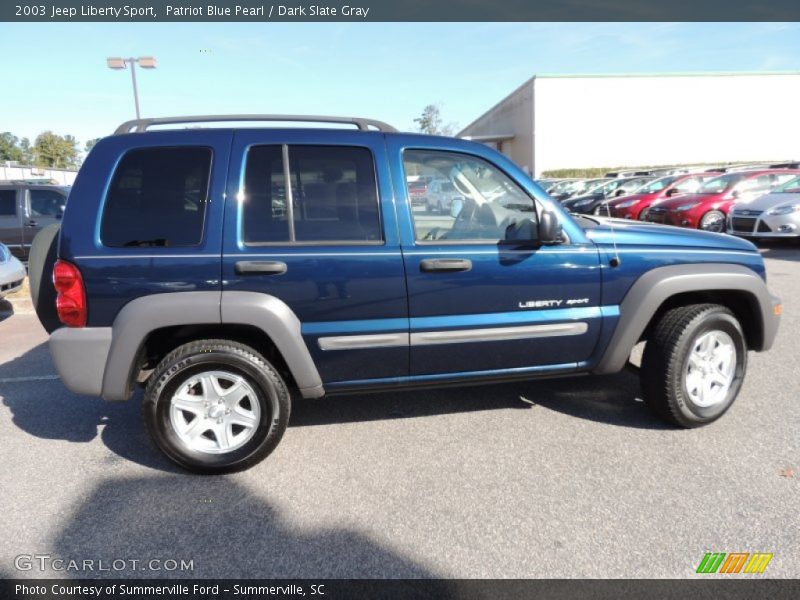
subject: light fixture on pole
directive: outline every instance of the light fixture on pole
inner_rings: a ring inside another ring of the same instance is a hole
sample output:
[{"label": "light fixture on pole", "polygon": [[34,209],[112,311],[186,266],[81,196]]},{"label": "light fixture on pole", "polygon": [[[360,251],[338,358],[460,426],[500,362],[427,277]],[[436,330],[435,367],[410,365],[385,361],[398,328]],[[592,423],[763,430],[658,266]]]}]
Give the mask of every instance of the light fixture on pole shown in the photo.
[{"label": "light fixture on pole", "polygon": [[141,68],[148,69],[153,69],[157,67],[157,60],[153,57],[126,58],[114,57],[109,57],[107,60],[107,65],[110,69],[119,70],[123,70],[130,64],[136,114],[137,119],[141,119],[140,112],[137,83],[136,79],[135,66],[138,63]]}]

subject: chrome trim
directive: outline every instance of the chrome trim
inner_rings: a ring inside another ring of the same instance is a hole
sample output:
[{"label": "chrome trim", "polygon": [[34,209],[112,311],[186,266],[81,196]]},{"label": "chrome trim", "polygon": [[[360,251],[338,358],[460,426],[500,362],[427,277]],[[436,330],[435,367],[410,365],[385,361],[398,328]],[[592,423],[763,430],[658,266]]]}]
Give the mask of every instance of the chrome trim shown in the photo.
[{"label": "chrome trim", "polygon": [[409,334],[405,332],[403,333],[374,334],[366,335],[355,335],[322,337],[318,339],[318,345],[323,351],[332,350],[343,350],[373,348],[405,346],[409,346]]},{"label": "chrome trim", "polygon": [[411,333],[398,333],[320,337],[317,342],[321,350],[344,350],[410,346],[419,346],[454,343],[491,342],[535,338],[580,335],[586,333],[589,325],[585,322],[548,324],[442,331],[431,331]]},{"label": "chrome trim", "polygon": [[289,159],[289,146],[286,144],[282,144],[282,155],[286,208],[289,236],[289,241],[294,242],[296,238],[295,232],[294,213],[293,197],[291,173]]},{"label": "chrome trim", "polygon": [[412,333],[409,338],[412,346],[473,342],[502,341],[542,337],[570,336],[584,334],[588,329],[588,324],[584,322],[577,322],[573,323],[547,324],[512,327],[490,328]]}]

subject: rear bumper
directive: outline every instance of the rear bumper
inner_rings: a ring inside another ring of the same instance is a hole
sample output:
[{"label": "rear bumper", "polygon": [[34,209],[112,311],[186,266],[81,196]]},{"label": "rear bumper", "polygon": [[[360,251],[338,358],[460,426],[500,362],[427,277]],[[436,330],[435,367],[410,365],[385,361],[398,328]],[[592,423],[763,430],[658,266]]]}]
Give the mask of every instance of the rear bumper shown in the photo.
[{"label": "rear bumper", "polygon": [[67,388],[74,393],[83,395],[102,396],[103,379],[112,339],[112,328],[77,328],[61,327],[51,334],[49,342],[50,352],[59,375]]}]

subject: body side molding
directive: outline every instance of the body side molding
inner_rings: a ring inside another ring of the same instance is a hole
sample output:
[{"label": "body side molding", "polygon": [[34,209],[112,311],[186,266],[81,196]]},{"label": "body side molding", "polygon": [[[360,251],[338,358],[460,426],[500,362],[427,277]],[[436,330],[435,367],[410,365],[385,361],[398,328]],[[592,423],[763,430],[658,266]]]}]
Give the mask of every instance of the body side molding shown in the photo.
[{"label": "body side molding", "polygon": [[647,272],[632,285],[620,305],[620,318],[611,340],[598,364],[591,372],[599,374],[613,373],[623,369],[633,347],[637,343],[657,309],[670,297],[680,293],[710,291],[730,291],[743,292],[751,296],[757,309],[757,324],[761,336],[754,350],[765,351],[771,347],[777,332],[779,317],[774,314],[773,309],[778,300],[770,294],[764,281],[752,270],[742,265],[722,263],[690,264],[660,267]]}]

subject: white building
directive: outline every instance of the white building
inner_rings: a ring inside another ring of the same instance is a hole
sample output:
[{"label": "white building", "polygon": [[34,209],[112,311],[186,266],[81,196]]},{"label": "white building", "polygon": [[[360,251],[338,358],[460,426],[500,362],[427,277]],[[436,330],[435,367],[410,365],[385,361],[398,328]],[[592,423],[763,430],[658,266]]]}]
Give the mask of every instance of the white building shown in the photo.
[{"label": "white building", "polygon": [[622,167],[729,162],[783,161],[800,159],[800,121],[797,104],[800,93],[800,72],[785,73],[735,73],[570,76],[534,76],[461,131],[458,136],[489,143],[503,152],[528,171],[536,175],[548,170],[563,168]]},{"label": "white building", "polygon": [[20,165],[15,162],[0,162],[0,181],[21,181],[19,180],[31,181],[38,180],[55,182],[61,185],[72,185],[77,175],[77,170]]}]

